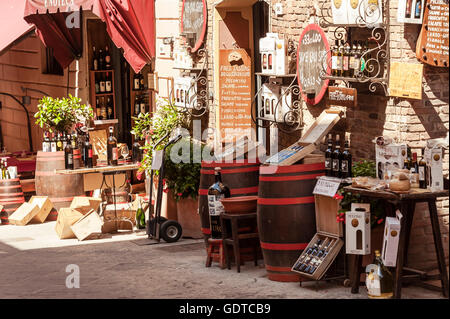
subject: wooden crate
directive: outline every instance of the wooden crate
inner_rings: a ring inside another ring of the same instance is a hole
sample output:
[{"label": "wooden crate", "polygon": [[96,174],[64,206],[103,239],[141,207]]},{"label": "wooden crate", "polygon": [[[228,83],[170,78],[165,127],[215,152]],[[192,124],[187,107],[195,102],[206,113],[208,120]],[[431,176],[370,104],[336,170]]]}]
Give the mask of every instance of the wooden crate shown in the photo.
[{"label": "wooden crate", "polygon": [[[116,217],[114,210],[114,204],[109,204],[111,205],[107,205],[103,213],[103,217],[104,225],[102,231],[104,233],[108,233],[120,230],[132,230],[134,225],[136,225],[136,212],[137,208],[135,209],[129,204],[117,204],[117,217],[118,221],[114,221]],[[126,219],[130,219],[131,223],[127,221],[120,221],[121,218]]]},{"label": "wooden crate", "polygon": [[58,213],[57,224],[56,222],[55,230],[58,235],[60,239],[76,238],[76,237],[71,228],[71,226],[84,216],[76,210],[69,208],[61,208]]},{"label": "wooden crate", "polygon": [[295,164],[316,150],[316,144],[320,142],[325,135],[331,130],[336,123],[340,120],[342,111],[330,108],[324,111],[310,127],[300,140],[266,160],[264,164],[271,165],[287,166]]},{"label": "wooden crate", "polygon": [[70,208],[75,209],[84,215],[88,213],[92,210],[96,211],[97,212],[99,208],[102,201],[100,198],[88,197],[74,197],[74,198],[71,203]]},{"label": "wooden crate", "polygon": [[47,218],[53,207],[53,205],[48,196],[32,196],[29,202],[30,204],[34,204],[38,206],[39,207],[39,211],[36,216],[33,217],[31,221],[33,223],[44,223]]},{"label": "wooden crate", "polygon": [[21,226],[25,226],[27,224],[38,214],[40,209],[38,205],[34,204],[27,203],[23,203],[10,217],[9,215],[9,223],[15,225]]},{"label": "wooden crate", "polygon": [[94,234],[102,234],[102,228],[103,222],[98,214],[95,210],[91,210],[70,227],[73,232],[80,242],[81,241],[89,237]]},{"label": "wooden crate", "polygon": [[[295,264],[293,265],[291,270],[299,274],[304,277],[315,280],[319,280],[324,276],[331,265],[344,245],[344,241],[341,239],[343,235],[343,225],[335,220],[340,207],[339,205],[340,201],[333,198],[321,195],[315,195],[316,226],[317,232],[306,248],[299,257]],[[325,239],[333,242],[328,251],[329,251],[325,258],[321,258],[321,261],[319,265],[312,274],[295,269],[295,265],[306,258],[308,250],[314,246],[318,239],[322,239],[322,244]]]}]

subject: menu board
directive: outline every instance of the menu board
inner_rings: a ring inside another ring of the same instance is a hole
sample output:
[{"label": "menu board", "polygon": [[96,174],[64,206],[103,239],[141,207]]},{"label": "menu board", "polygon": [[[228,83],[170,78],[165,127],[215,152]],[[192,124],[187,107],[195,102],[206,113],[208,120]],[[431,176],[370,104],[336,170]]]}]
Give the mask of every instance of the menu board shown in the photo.
[{"label": "menu board", "polygon": [[425,9],[424,17],[421,31],[417,42],[416,53],[417,58],[423,62],[438,67],[449,67],[449,0],[428,0]]},{"label": "menu board", "polygon": [[194,41],[192,51],[193,53],[199,49],[203,42],[206,31],[207,8],[205,0],[183,0],[182,9],[181,29],[182,33],[190,33],[194,35]]},{"label": "menu board", "polygon": [[251,73],[251,59],[245,49],[222,49],[219,53],[219,110],[219,122],[221,137],[223,142],[230,142],[243,136],[250,136],[252,127],[251,112],[251,100],[252,102],[251,89],[252,82]]},{"label": "menu board", "polygon": [[406,98],[418,99],[422,99],[422,86],[423,68],[423,64],[415,63],[410,63],[392,62],[390,67],[389,90],[390,96],[394,96]]},{"label": "menu board", "polygon": [[300,42],[298,47],[297,62],[298,81],[302,97],[308,104],[314,105],[318,104],[323,97],[328,86],[329,80],[321,78],[325,69],[327,74],[331,73],[330,66],[329,68],[327,61],[331,60],[331,56],[329,44],[323,31],[317,24],[310,24],[304,30],[300,38]]}]

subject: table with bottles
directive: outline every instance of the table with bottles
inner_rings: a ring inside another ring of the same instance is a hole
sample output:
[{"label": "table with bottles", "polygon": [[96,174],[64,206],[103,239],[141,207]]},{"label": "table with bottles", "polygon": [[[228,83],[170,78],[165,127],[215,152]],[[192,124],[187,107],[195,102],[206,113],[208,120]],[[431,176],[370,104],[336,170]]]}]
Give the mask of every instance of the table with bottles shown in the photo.
[{"label": "table with bottles", "polygon": [[[444,296],[448,298],[449,286],[447,271],[436,204],[436,199],[440,197],[449,197],[449,190],[434,191],[425,189],[411,189],[411,191],[403,193],[397,193],[392,191],[380,190],[372,190],[348,186],[343,188],[346,192],[350,192],[354,194],[358,194],[363,198],[384,200],[386,203],[387,216],[395,216],[395,211],[391,208],[395,207],[399,209],[402,215],[400,222],[401,227],[397,258],[396,267],[393,275],[394,279],[394,298],[401,298],[401,294],[402,282],[406,280],[420,280],[420,285],[429,288],[436,288],[421,281],[430,280],[441,280],[441,290]],[[424,272],[407,267],[408,249],[416,203],[427,203],[430,215],[430,219],[433,233],[434,243],[439,269],[439,274],[431,276]],[[362,262],[361,255],[354,255],[355,270],[352,276],[352,293],[358,293],[360,271]],[[393,206],[387,204],[393,204]]]}]

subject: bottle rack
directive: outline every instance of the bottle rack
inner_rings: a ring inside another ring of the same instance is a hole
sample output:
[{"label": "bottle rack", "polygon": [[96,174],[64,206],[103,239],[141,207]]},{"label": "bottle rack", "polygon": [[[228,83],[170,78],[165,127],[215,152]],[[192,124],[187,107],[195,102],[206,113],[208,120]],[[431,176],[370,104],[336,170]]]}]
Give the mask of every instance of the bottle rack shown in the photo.
[{"label": "bottle rack", "polygon": [[[106,98],[111,96],[112,101],[113,115],[113,119],[94,120],[94,125],[113,124],[118,123],[116,116],[116,112],[115,89],[115,85],[114,70],[109,70],[96,70],[98,71],[90,70],[90,83],[91,83],[90,87],[91,93],[90,91],[91,104],[93,107],[95,116],[97,113],[97,104],[96,102],[97,98],[104,98],[106,104]],[[104,74],[109,73],[107,72],[111,73],[111,92],[105,93],[95,93],[95,86],[96,76],[99,74]]]},{"label": "bottle rack", "polygon": [[[294,74],[280,75],[275,75],[260,73],[256,73],[257,78],[256,87],[257,92],[252,100],[251,111],[252,120],[258,128],[268,128],[272,126],[277,126],[277,128],[286,133],[291,133],[303,128],[303,118],[301,110],[301,101],[300,88],[298,85],[296,69]],[[264,84],[269,84],[275,79],[277,83],[281,82],[281,86],[285,87],[284,91],[280,92],[270,116],[265,116],[262,96],[262,92]],[[297,47],[291,38],[288,42],[288,54],[292,62],[297,60]],[[287,112],[281,116],[278,116],[279,111],[284,106],[288,108]]]},{"label": "bottle rack", "polygon": [[[347,87],[351,87],[351,83],[369,83],[368,88],[370,92],[376,92],[379,86],[384,90],[384,94],[388,96],[389,70],[390,65],[389,42],[389,29],[390,21],[389,0],[376,0],[381,3],[381,7],[370,7],[375,10],[367,9],[371,0],[360,0],[358,7],[358,16],[356,19],[356,24],[334,24],[332,21],[332,14],[331,1],[324,1],[320,7],[319,20],[319,25],[324,28],[334,28],[333,33],[334,40],[339,40],[350,41],[353,31],[358,34],[363,29],[369,30],[370,36],[366,39],[376,43],[375,47],[369,48],[361,54],[361,58],[365,60],[367,72],[360,72],[354,77],[350,77],[334,76],[327,73],[326,67],[331,68],[331,60],[323,61],[324,68],[321,72],[322,78],[334,81],[342,81]],[[369,22],[378,19],[380,14],[382,14],[382,22],[374,25]],[[324,55],[324,59],[327,59],[328,53]]]},{"label": "bottle rack", "polygon": [[[200,65],[200,67],[193,68],[173,67],[181,71],[181,76],[194,73],[195,75],[192,83],[185,94],[186,97],[190,97],[184,100],[184,106],[175,105],[176,97],[175,89],[173,86],[169,96],[169,102],[172,107],[182,114],[188,114],[193,117],[200,117],[204,115],[208,109],[210,97],[208,79],[208,53],[206,49],[197,50],[194,57],[195,65]],[[188,47],[188,52],[192,52],[191,51]]]}]

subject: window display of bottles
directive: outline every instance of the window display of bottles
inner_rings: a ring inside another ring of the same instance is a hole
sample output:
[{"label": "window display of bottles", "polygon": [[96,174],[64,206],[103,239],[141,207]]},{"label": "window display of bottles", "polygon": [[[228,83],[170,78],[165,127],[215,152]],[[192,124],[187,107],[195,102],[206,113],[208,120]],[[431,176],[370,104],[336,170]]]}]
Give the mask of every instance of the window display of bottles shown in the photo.
[{"label": "window display of bottles", "polygon": [[103,49],[99,49],[97,53],[97,49],[94,45],[92,51],[93,52],[92,61],[92,70],[97,71],[105,70],[109,70],[112,69],[112,61],[110,53],[108,45],[107,47],[106,45],[103,51]]},{"label": "window display of bottles", "polygon": [[112,97],[108,96],[109,97],[97,97],[96,100],[96,119],[99,120],[107,120],[114,119],[114,107]]},{"label": "window display of bottles", "polygon": [[359,76],[363,72],[367,69],[364,61],[368,59],[368,57],[364,58],[363,55],[369,48],[368,42],[358,41],[353,41],[351,45],[349,42],[345,42],[341,40],[335,40],[335,44],[331,50],[331,75],[337,77],[355,78]]},{"label": "window display of bottles", "polygon": [[142,113],[144,114],[148,112],[146,97],[145,95],[136,95],[135,98],[133,108],[133,112],[134,116],[138,116],[141,112]]},{"label": "window display of bottles", "polygon": [[135,73],[133,76],[133,83],[132,87],[133,91],[141,91],[146,89],[146,87],[144,77],[142,73]]}]

